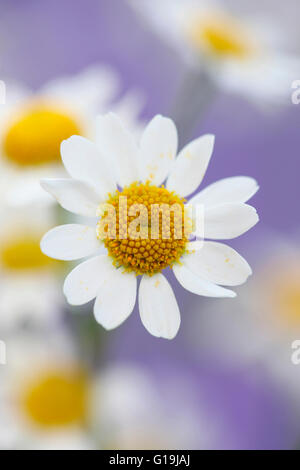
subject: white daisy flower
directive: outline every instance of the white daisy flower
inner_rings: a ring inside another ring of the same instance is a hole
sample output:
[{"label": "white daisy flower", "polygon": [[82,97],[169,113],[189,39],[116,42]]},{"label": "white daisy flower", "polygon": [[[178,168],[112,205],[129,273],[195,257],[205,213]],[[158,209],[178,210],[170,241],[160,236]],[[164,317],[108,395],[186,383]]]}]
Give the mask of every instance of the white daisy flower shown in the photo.
[{"label": "white daisy flower", "polygon": [[[243,234],[257,223],[258,217],[255,209],[245,203],[258,189],[256,181],[247,177],[228,178],[210,185],[191,199],[185,211],[184,198],[194,192],[202,181],[213,151],[214,135],[205,135],[193,141],[181,150],[177,157],[177,131],[173,120],[157,115],[152,119],[143,132],[139,147],[116,115],[111,113],[97,119],[97,144],[75,135],[61,144],[62,160],[71,179],[42,179],[42,187],[54,196],[64,209],[85,216],[96,217],[94,225],[72,224],[59,226],[47,233],[41,241],[42,251],[51,257],[63,260],[75,260],[97,254],[75,268],[67,277],[64,284],[64,292],[70,305],[81,305],[95,299],[94,312],[97,321],[107,329],[115,328],[129,316],[135,306],[137,286],[137,275],[142,275],[139,291],[139,308],[142,322],[147,330],[155,336],[171,339],[176,336],[180,323],[180,313],[172,288],[161,271],[171,266],[176,278],[185,289],[200,295],[215,297],[234,297],[236,293],[219,285],[234,286],[244,283],[251,273],[248,263],[233,249],[219,242],[205,241],[199,252],[199,242],[189,242],[194,233],[191,224],[191,207],[196,206],[194,221],[197,231],[202,221],[202,213],[197,207],[203,208],[205,236],[211,239],[231,239]],[[124,200],[128,206],[123,206]]]},{"label": "white daisy flower", "polygon": [[130,0],[130,2],[146,21],[152,27],[169,43],[178,50],[191,67],[199,67],[207,72],[212,80],[218,87],[227,91],[240,94],[260,105],[264,103],[290,103],[291,83],[299,75],[300,63],[297,57],[285,51],[285,46],[281,38],[281,32],[270,27],[268,18],[264,23],[261,17],[242,19],[240,12],[236,14],[230,9],[226,9],[217,1],[208,2],[200,0]]},{"label": "white daisy flower", "polygon": [[117,101],[119,89],[118,77],[112,70],[104,66],[94,66],[74,76],[68,76],[52,80],[46,84],[36,92],[31,91],[13,83],[7,82],[6,87],[7,92],[5,105],[0,105],[0,192],[2,199],[13,204],[26,204],[44,197],[48,203],[52,199],[40,190],[39,179],[46,175],[63,176],[59,150],[61,141],[75,134],[83,135],[90,138],[94,137],[94,123],[95,117],[99,112],[103,113],[113,108],[128,120],[133,130],[139,131],[138,115],[141,110],[143,98],[137,91],[129,92]]},{"label": "white daisy flower", "polygon": [[9,331],[17,326],[22,326],[25,322],[37,326],[49,325],[56,322],[60,313],[64,300],[59,291],[57,277],[60,263],[52,261],[40,251],[40,238],[44,231],[53,227],[55,222],[54,211],[49,208],[11,207],[1,206],[0,213],[1,226],[0,241],[0,327],[2,332]]},{"label": "white daisy flower", "polygon": [[245,368],[251,368],[258,365],[264,368],[276,380],[287,396],[294,400],[296,410],[300,411],[299,404],[300,376],[297,369],[300,366],[292,362],[300,359],[300,253],[299,244],[294,239],[284,240],[272,233],[264,236],[261,245],[256,241],[255,248],[255,254],[257,258],[256,275],[247,285],[242,288],[237,302],[229,308],[220,307],[215,302],[208,305],[199,304],[196,300],[191,302],[188,313],[200,311],[205,313],[202,317],[200,329],[204,333],[200,351],[194,323],[190,328],[189,337],[189,344],[194,344],[197,351],[202,355],[203,351],[211,349],[211,343],[206,339],[212,337],[222,350],[222,357]]},{"label": "white daisy flower", "polygon": [[254,315],[253,320],[260,323],[264,331],[275,340],[287,342],[300,332],[300,255],[299,242],[294,239],[287,240],[277,239],[273,237],[270,237],[268,249],[264,249],[264,256],[260,257],[257,279],[253,280],[249,285],[249,289],[244,293],[245,301],[248,293],[248,306],[254,311],[258,309],[265,314],[258,316]]},{"label": "white daisy flower", "polygon": [[48,334],[44,337],[29,333],[21,333],[14,335],[6,341],[7,357],[7,364],[2,367],[0,381],[0,411],[2,417],[0,427],[0,447],[8,449],[88,449],[96,448],[96,444],[91,435],[87,431],[86,424],[92,415],[90,397],[92,386],[92,380],[84,365],[77,359],[77,355],[70,337],[64,332]]},{"label": "white daisy flower", "polygon": [[[187,446],[208,440],[207,423],[207,415],[199,427],[199,412],[195,415],[195,401],[187,400],[183,410],[178,404],[182,394],[188,398],[194,397],[189,387],[189,383],[183,380],[176,386],[182,393],[168,402],[162,398],[163,388],[158,392],[157,385],[145,371],[134,365],[126,363],[115,366],[107,366],[104,370],[92,371],[82,363],[71,339],[64,330],[59,333],[52,332],[45,337],[30,333],[14,335],[6,342],[7,354],[7,364],[2,366],[0,378],[0,449],[78,449],[178,448],[183,445]],[[166,384],[165,393],[169,392],[171,385]]]},{"label": "white daisy flower", "polygon": [[256,357],[265,364],[268,370],[294,403],[295,411],[300,412],[299,402],[300,382],[299,368],[300,352],[300,260],[299,237],[295,239],[285,240],[270,238],[269,247],[260,258],[260,265],[258,269],[258,277],[249,284],[249,289],[244,292],[241,299],[247,313],[249,328],[249,340],[258,336],[255,332],[259,329],[261,333],[256,342],[257,346]]}]

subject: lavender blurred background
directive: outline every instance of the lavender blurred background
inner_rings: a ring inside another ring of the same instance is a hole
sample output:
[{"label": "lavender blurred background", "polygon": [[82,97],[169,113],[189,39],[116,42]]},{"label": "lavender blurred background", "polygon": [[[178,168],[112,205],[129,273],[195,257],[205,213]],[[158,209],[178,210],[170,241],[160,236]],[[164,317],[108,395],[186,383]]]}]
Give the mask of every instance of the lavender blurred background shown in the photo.
[{"label": "lavender blurred background", "polygon": [[[295,448],[300,437],[300,406],[286,392],[286,379],[278,377],[261,358],[234,362],[226,348],[213,336],[203,344],[202,333],[208,300],[199,299],[174,283],[175,292],[182,314],[183,322],[178,336],[170,342],[154,338],[143,329],[136,310],[127,322],[115,331],[102,333],[106,347],[101,363],[115,365],[123,362],[134,364],[153,379],[164,409],[168,407],[169,396],[175,394],[178,381],[183,383],[190,393],[176,398],[176,409],[181,408],[184,417],[187,404],[195,410],[194,416],[197,433],[184,447],[234,449],[274,449]],[[87,66],[102,63],[112,66],[121,78],[120,97],[126,90],[137,89],[144,93],[146,103],[141,116],[149,120],[155,113],[172,114],[174,100],[186,73],[186,67],[180,57],[143,23],[124,0],[53,0],[49,2],[37,0],[11,1],[0,0],[0,78],[17,81],[36,89],[52,78],[79,72]],[[211,106],[191,130],[190,138],[209,132],[217,135],[214,156],[207,172],[205,184],[234,175],[250,175],[259,181],[260,190],[250,203],[257,208],[260,218],[259,224],[245,236],[231,244],[248,259],[254,270],[261,265],[264,248],[276,239],[292,240],[299,249],[299,141],[300,107],[290,101],[280,108],[262,110],[238,96],[219,92]],[[300,13],[300,5],[296,1],[284,7],[285,15],[281,17],[292,37],[292,41],[297,39],[292,20]],[[270,13],[270,7],[282,7],[281,2],[258,2],[256,14]],[[223,308],[222,300],[213,300],[213,309],[225,315],[229,307]],[[211,438],[205,437],[207,422],[213,429]],[[300,376],[300,367],[294,366],[293,374]],[[231,316],[228,320],[228,330],[235,318]],[[296,339],[300,331],[298,326],[292,337]],[[255,8],[249,0],[244,7]],[[243,306],[236,307],[243,317]],[[190,333],[193,328],[197,330],[192,339]],[[273,348],[273,361],[278,360]],[[248,340],[256,343],[255,335]],[[239,355],[238,345],[235,354]]]}]

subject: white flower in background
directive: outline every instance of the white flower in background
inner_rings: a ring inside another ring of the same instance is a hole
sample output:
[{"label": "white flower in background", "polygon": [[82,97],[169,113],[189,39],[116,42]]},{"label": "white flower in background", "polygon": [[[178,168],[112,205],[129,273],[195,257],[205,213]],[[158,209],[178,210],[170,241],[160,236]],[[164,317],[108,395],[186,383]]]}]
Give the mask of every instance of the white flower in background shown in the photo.
[{"label": "white flower in background", "polygon": [[278,243],[272,243],[274,251],[270,256],[265,256],[264,263],[260,267],[257,279],[248,287],[255,289],[256,294],[249,304],[254,308],[259,304],[266,313],[264,318],[265,322],[265,328],[273,329],[273,337],[282,338],[286,335],[289,336],[300,332],[300,248],[296,245],[286,245]]},{"label": "white flower in background", "polygon": [[[173,394],[172,399],[166,400],[162,399],[163,388],[160,383],[160,391],[151,376],[136,366],[126,363],[107,367],[103,370],[90,370],[82,363],[71,339],[64,331],[44,336],[27,333],[20,333],[11,337],[7,342],[7,348],[9,363],[1,369],[0,382],[0,449],[140,449],[175,448],[205,445],[212,433],[208,432],[208,422],[204,425],[204,415],[199,427],[199,413],[195,416],[195,402],[188,383],[181,379],[175,388],[182,393]],[[166,395],[170,395],[171,385],[166,383],[163,390]],[[187,397],[184,406],[178,406],[182,396]]]},{"label": "white flower in background", "polygon": [[281,38],[283,31],[270,27],[268,18],[264,23],[260,15],[252,18],[237,14],[232,9],[224,7],[221,2],[196,0],[130,0],[130,2],[146,21],[152,27],[169,43],[179,51],[190,66],[204,69],[219,88],[242,95],[258,104],[271,103],[283,103],[290,104],[291,84],[299,74],[300,68],[300,62],[298,58],[284,51],[285,47]]},{"label": "white flower in background", "polygon": [[189,344],[194,344],[196,349],[201,356],[211,349],[211,342],[205,340],[214,336],[214,341],[222,351],[222,359],[226,360],[248,369],[258,364],[276,379],[285,393],[295,400],[295,409],[300,413],[299,402],[300,380],[299,370],[300,366],[292,363],[292,356],[295,351],[292,347],[293,342],[300,339],[300,252],[299,243],[295,239],[283,240],[273,233],[263,235],[261,242],[255,242],[256,270],[256,276],[241,289],[237,302],[229,308],[212,303],[208,306],[192,298],[187,315],[201,310],[202,316],[199,326],[203,334],[203,339],[200,347],[194,323],[191,324],[189,335]]},{"label": "white flower in background", "polygon": [[[295,365],[291,359],[295,351],[292,347],[295,340],[300,340],[300,252],[299,237],[288,240],[277,239],[273,236],[270,240],[268,249],[261,256],[257,267],[258,275],[250,284],[248,289],[243,293],[241,301],[245,304],[245,310],[249,318],[249,335],[257,345],[256,357],[261,361],[283,389],[294,400],[296,412],[300,413],[299,401],[300,383],[299,365]],[[261,331],[260,338],[255,339],[257,329]]]},{"label": "white flower in background", "polygon": [[[137,287],[137,275],[142,275],[139,291],[139,308],[142,322],[147,330],[155,336],[171,339],[176,335],[180,324],[180,313],[172,288],[161,271],[171,266],[177,279],[185,289],[200,295],[215,297],[235,297],[235,292],[219,285],[232,286],[242,284],[252,272],[249,265],[238,253],[228,246],[218,242],[204,241],[201,251],[195,251],[196,245],[188,241],[193,232],[190,226],[186,231],[184,198],[194,192],[202,181],[213,151],[214,139],[213,135],[205,135],[195,140],[182,149],[177,158],[177,130],[172,120],[159,115],[153,118],[143,132],[139,147],[117,117],[111,113],[97,119],[97,144],[76,135],[63,142],[61,148],[62,160],[71,179],[43,179],[41,185],[56,198],[63,208],[80,215],[96,218],[94,224],[88,225],[73,224],[58,226],[46,234],[41,243],[42,251],[51,257],[63,260],[73,260],[98,254],[78,266],[67,276],[64,286],[64,292],[70,305],[81,305],[95,299],[94,312],[97,321],[107,329],[115,328],[129,316],[135,306]],[[245,203],[258,189],[256,181],[247,177],[233,177],[216,182],[194,196],[189,202],[192,206],[204,205],[204,218],[205,236],[211,239],[230,239],[241,235],[257,223],[258,217],[255,209]],[[172,213],[170,233],[165,241],[163,218],[159,223],[159,230],[154,238],[148,229],[148,220],[139,219],[139,237],[129,235],[125,240],[124,235],[137,220],[136,204],[143,204],[143,208],[152,209],[154,204],[176,205],[177,212]],[[103,208],[105,202],[116,208],[117,216],[115,237],[103,237],[107,216]],[[127,196],[130,225],[123,218],[119,196]],[[178,220],[182,233],[178,235]],[[118,191],[117,186],[124,188]]]},{"label": "white flower in background", "polygon": [[59,263],[51,261],[40,251],[40,238],[46,229],[53,227],[55,219],[53,211],[49,208],[15,207],[5,207],[3,204],[0,210],[1,229],[0,236],[0,331],[4,332],[28,322],[37,326],[49,325],[56,321],[64,303],[63,299],[58,289],[57,278]]},{"label": "white flower in background", "polygon": [[187,377],[165,373],[163,379],[155,380],[151,373],[145,372],[145,368],[129,363],[123,362],[116,365],[108,366],[103,372],[98,374],[98,409],[94,409],[96,423],[98,423],[98,433],[101,448],[122,450],[131,449],[177,449],[210,448],[220,429],[216,418],[199,404],[199,390],[195,393],[194,383]]},{"label": "white flower in background", "polygon": [[90,449],[95,448],[96,444],[86,430],[86,424],[90,417],[90,378],[81,362],[77,360],[76,352],[69,336],[64,331],[58,334],[52,333],[46,336],[29,333],[20,333],[11,337],[6,342],[9,361],[1,370],[0,383],[0,411],[1,415],[0,430],[0,447],[6,449]]},{"label": "white flower in background", "polygon": [[90,138],[94,136],[94,118],[100,112],[106,112],[112,108],[128,119],[132,130],[139,131],[138,115],[141,111],[143,98],[135,91],[129,92],[117,100],[119,89],[118,78],[110,68],[103,66],[94,66],[76,75],[54,79],[35,92],[9,82],[6,83],[6,103],[0,106],[0,192],[2,199],[14,204],[24,204],[43,198],[50,202],[51,198],[46,198],[39,185],[39,179],[45,175],[51,174],[56,176],[63,175],[59,150],[61,141],[75,134],[83,135]]}]

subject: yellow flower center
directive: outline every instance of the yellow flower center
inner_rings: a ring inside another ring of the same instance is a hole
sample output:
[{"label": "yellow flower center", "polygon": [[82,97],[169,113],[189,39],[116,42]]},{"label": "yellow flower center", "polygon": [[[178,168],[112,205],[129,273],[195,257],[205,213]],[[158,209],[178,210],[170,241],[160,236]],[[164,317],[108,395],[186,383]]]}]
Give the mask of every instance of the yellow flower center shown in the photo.
[{"label": "yellow flower center", "polygon": [[28,234],[27,235],[1,241],[0,252],[0,262],[6,269],[13,270],[37,269],[49,266],[52,262],[48,257],[41,252],[40,247],[40,237],[35,235]]},{"label": "yellow flower center", "polygon": [[184,254],[191,229],[189,221],[184,209],[184,200],[174,193],[163,187],[158,187],[148,182],[144,184],[135,182],[121,191],[117,191],[109,196],[107,203],[99,208],[100,217],[97,227],[97,237],[104,242],[109,254],[112,258],[115,266],[125,268],[125,271],[134,272],[138,275],[145,274],[152,275],[161,271],[179,261],[180,257]]},{"label": "yellow flower center", "polygon": [[80,134],[81,130],[76,121],[66,113],[56,108],[41,104],[36,104],[31,106],[19,116],[14,121],[6,133],[3,144],[4,149],[4,153],[10,161],[21,166],[27,166],[54,163],[60,161],[60,145],[62,141],[75,134]]},{"label": "yellow flower center", "polygon": [[243,30],[240,25],[236,23],[233,19],[218,15],[217,17],[212,17],[193,20],[192,25],[188,32],[189,37],[195,46],[202,49],[207,55],[213,56],[219,58],[229,58],[242,60],[247,58],[253,54],[253,45],[246,34]]},{"label": "yellow flower center", "polygon": [[282,313],[286,320],[294,324],[300,322],[300,280],[295,279],[285,285],[282,285],[277,292],[276,297],[278,301],[278,304]]},{"label": "yellow flower center", "polygon": [[37,425],[48,428],[51,427],[65,426],[73,424],[83,424],[87,414],[88,386],[85,374],[81,372],[49,371],[39,376],[28,385],[25,390],[22,397],[22,403],[26,416]]}]

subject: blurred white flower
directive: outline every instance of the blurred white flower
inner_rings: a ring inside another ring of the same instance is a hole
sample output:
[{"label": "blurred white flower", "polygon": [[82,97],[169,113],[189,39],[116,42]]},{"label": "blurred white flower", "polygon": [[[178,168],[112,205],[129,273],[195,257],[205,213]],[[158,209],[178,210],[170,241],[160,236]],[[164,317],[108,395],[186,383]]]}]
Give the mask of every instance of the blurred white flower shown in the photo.
[{"label": "blurred white flower", "polygon": [[153,376],[139,366],[126,362],[107,367],[105,371],[98,375],[98,385],[95,390],[99,389],[97,406],[94,410],[96,421],[100,426],[98,430],[101,448],[122,450],[131,449],[164,449],[209,448],[218,431],[218,426],[215,419],[208,418],[201,406],[197,408],[196,404],[199,400],[199,391],[194,395],[193,385],[188,378],[168,375],[167,370],[163,379],[156,381]]},{"label": "blurred white flower", "polygon": [[[219,88],[242,95],[259,105],[280,103],[290,104],[291,84],[298,76],[300,71],[300,60],[286,51],[282,39],[282,31],[270,26],[268,17],[263,20],[262,15],[251,18],[222,5],[223,2],[195,0],[130,0],[130,2],[147,23],[151,26],[169,43],[179,51],[190,66],[199,67],[207,72],[213,81]],[[272,15],[275,14],[272,8]]]},{"label": "blurred white flower", "polygon": [[[168,383],[167,377],[158,385],[151,376],[139,367],[129,363],[107,366],[104,370],[92,371],[83,365],[71,339],[64,331],[43,336],[30,333],[19,333],[7,341],[8,363],[1,369],[0,382],[0,449],[156,449],[193,448],[200,444],[206,447],[214,434],[212,423],[208,423],[206,417],[200,415],[189,387],[189,383],[182,379]],[[186,402],[182,405],[182,397],[186,397]],[[174,386],[179,393],[174,393]]]},{"label": "blurred white flower", "polygon": [[57,278],[59,263],[53,263],[40,251],[40,237],[45,229],[53,227],[55,219],[53,209],[37,207],[8,207],[1,204],[0,209],[1,230],[0,235],[0,328],[2,333],[27,323],[37,326],[49,325],[56,322],[64,304]]},{"label": "blurred white flower", "polygon": [[[188,335],[189,343],[194,345],[196,350],[202,355],[204,351],[213,353],[221,354],[222,358],[250,370],[253,364],[261,366],[276,379],[286,394],[295,400],[295,410],[300,411],[299,403],[300,381],[300,366],[293,363],[292,356],[294,351],[292,347],[294,340],[300,340],[300,245],[294,239],[283,240],[272,233],[264,236],[262,246],[256,243],[255,248],[257,260],[255,277],[242,288],[237,301],[228,308],[224,305],[220,306],[216,303],[206,304],[199,304],[195,298],[189,306],[189,313],[201,311],[202,315],[199,327],[204,335],[200,345],[193,323]],[[218,351],[213,350],[217,343]]]},{"label": "blurred white flower", "polygon": [[51,333],[46,336],[23,332],[13,336],[7,341],[8,361],[1,371],[0,382],[0,412],[2,418],[0,424],[0,447],[6,449],[90,449],[95,448],[96,444],[88,433],[86,428],[89,417],[89,400],[90,386],[88,373],[78,360],[74,346],[66,333],[62,331],[58,333]]},{"label": "blurred white flower", "polygon": [[[204,237],[212,239],[232,239],[244,233],[257,223],[258,217],[254,208],[244,203],[256,193],[258,186],[254,179],[246,177],[234,177],[218,181],[197,194],[189,202],[189,211],[185,212],[184,198],[194,192],[201,183],[213,152],[214,136],[206,135],[193,141],[182,149],[177,158],[177,130],[172,120],[158,115],[152,119],[143,132],[139,149],[130,134],[115,115],[111,113],[98,119],[97,144],[75,135],[62,143],[61,150],[63,163],[72,179],[52,179],[42,180],[42,185],[65,209],[83,216],[96,217],[94,225],[72,224],[59,226],[47,233],[41,243],[42,251],[49,256],[63,260],[74,260],[97,254],[74,269],[65,280],[64,292],[70,305],[81,305],[96,298],[94,312],[97,321],[108,330],[118,327],[131,313],[136,302],[137,284],[137,275],[142,275],[139,291],[139,308],[142,322],[147,330],[155,336],[170,339],[176,337],[180,324],[180,313],[172,288],[161,272],[166,268],[171,267],[179,283],[190,292],[210,297],[234,297],[236,293],[219,285],[234,286],[244,283],[252,272],[249,264],[235,251],[225,244],[204,240],[202,249],[197,251],[197,242],[188,242],[195,234],[190,220],[192,216],[197,225],[204,224]],[[154,207],[176,208],[168,234],[164,233],[165,225],[161,217],[157,234],[153,234],[152,213]],[[127,205],[124,220],[119,196],[128,198],[128,216],[136,215],[136,204],[142,204],[146,212],[147,221],[139,220],[140,232],[131,233],[132,217],[127,220]],[[107,217],[103,211],[103,203],[115,209],[115,215],[118,228],[114,234],[105,232]],[[195,216],[191,214],[190,207],[204,206],[204,222],[201,213],[195,209]],[[148,215],[151,210],[151,236],[148,230]],[[120,192],[117,185],[124,188]]]},{"label": "blurred white flower", "polygon": [[260,358],[287,393],[295,400],[295,409],[299,413],[300,372],[299,365],[295,365],[292,361],[293,350],[292,345],[295,340],[300,340],[300,241],[292,238],[290,240],[270,239],[269,247],[261,258],[257,278],[250,283],[249,290],[245,290],[241,300],[248,306],[248,314],[251,319],[252,331],[260,329],[263,340],[258,350]]},{"label": "blurred white flower", "polygon": [[6,87],[7,91],[5,105],[0,106],[0,190],[1,198],[12,204],[24,204],[44,198],[44,202],[51,202],[51,198],[47,197],[40,189],[39,180],[43,176],[51,174],[56,176],[63,175],[63,171],[60,161],[59,149],[61,141],[77,133],[91,138],[94,134],[94,119],[97,113],[107,111],[112,108],[128,119],[132,129],[138,132],[140,124],[137,118],[143,105],[143,97],[136,91],[129,91],[117,100],[120,86],[118,78],[113,70],[105,66],[93,66],[76,75],[63,77],[54,79],[35,92],[13,83],[7,82]]}]

